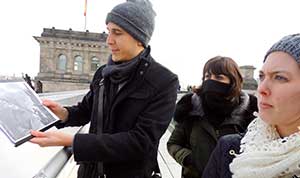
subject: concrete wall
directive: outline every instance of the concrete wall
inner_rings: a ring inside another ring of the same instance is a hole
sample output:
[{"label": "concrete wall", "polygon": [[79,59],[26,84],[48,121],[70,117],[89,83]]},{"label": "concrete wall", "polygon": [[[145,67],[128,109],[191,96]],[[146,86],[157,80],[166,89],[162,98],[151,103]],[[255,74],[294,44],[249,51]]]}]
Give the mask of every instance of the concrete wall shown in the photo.
[{"label": "concrete wall", "polygon": [[42,81],[43,85],[43,92],[50,92],[65,91],[76,90],[89,89],[89,83],[78,83],[68,82],[50,81]]}]

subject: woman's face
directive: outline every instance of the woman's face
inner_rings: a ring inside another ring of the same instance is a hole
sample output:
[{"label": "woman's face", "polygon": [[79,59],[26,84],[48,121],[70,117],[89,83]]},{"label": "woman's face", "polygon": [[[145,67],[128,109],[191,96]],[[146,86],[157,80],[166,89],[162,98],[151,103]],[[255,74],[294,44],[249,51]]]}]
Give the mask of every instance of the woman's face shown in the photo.
[{"label": "woman's face", "polygon": [[276,126],[278,131],[281,136],[285,136],[289,135],[298,131],[297,128],[300,124],[300,71],[299,64],[291,56],[286,53],[282,52],[272,52],[267,58],[259,74],[260,82],[258,86],[258,100],[259,114],[262,119],[266,122],[272,125]]},{"label": "woman's face", "polygon": [[226,76],[222,74],[216,75],[218,74],[211,74],[207,72],[205,74],[204,81],[209,79],[224,83],[229,84],[230,84],[230,80],[229,77]]}]

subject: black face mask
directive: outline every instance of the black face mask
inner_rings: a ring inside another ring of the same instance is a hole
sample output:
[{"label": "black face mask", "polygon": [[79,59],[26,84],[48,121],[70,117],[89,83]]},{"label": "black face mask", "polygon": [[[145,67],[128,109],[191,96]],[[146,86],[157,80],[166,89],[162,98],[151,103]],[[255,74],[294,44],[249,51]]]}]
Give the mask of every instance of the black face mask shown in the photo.
[{"label": "black face mask", "polygon": [[231,85],[213,80],[205,80],[202,84],[201,91],[201,95],[203,107],[205,114],[207,114],[209,118],[208,119],[216,123],[220,123],[224,121],[225,117],[230,115],[237,103],[238,102],[234,99],[228,99],[229,93],[230,95]]}]

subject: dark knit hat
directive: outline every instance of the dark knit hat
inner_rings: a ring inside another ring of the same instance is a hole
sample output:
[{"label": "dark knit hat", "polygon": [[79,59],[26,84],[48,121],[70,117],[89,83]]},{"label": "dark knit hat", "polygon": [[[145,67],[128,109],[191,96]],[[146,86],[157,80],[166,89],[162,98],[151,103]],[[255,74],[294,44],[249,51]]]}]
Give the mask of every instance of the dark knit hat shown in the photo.
[{"label": "dark knit hat", "polygon": [[114,7],[108,15],[107,15],[106,19],[106,23],[107,25],[110,21],[111,22],[119,26],[127,32],[134,38],[143,44],[144,47],[148,47],[147,46],[151,38],[152,34],[154,30],[154,24],[155,26],[154,18],[156,14],[152,8],[152,3],[148,0],[127,0],[127,2],[122,3]]},{"label": "dark knit hat", "polygon": [[292,56],[296,61],[296,62],[300,64],[300,35],[299,33],[297,34],[289,35],[284,37],[279,41],[272,46],[267,52],[265,56],[264,61],[264,63],[266,59],[269,54],[276,51],[280,51],[285,52]]}]

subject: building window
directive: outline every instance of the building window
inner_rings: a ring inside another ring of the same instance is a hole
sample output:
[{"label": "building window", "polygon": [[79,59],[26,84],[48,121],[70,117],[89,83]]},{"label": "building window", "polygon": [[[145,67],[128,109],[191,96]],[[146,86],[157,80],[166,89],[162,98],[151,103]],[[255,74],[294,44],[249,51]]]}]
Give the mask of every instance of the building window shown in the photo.
[{"label": "building window", "polygon": [[80,56],[76,56],[74,62],[74,71],[83,72],[83,58]]},{"label": "building window", "polygon": [[66,56],[62,54],[60,54],[58,58],[58,62],[57,69],[60,70],[66,70],[67,60]]},{"label": "building window", "polygon": [[94,57],[91,59],[91,70],[94,71],[95,71],[100,67],[100,63],[98,58]]}]

